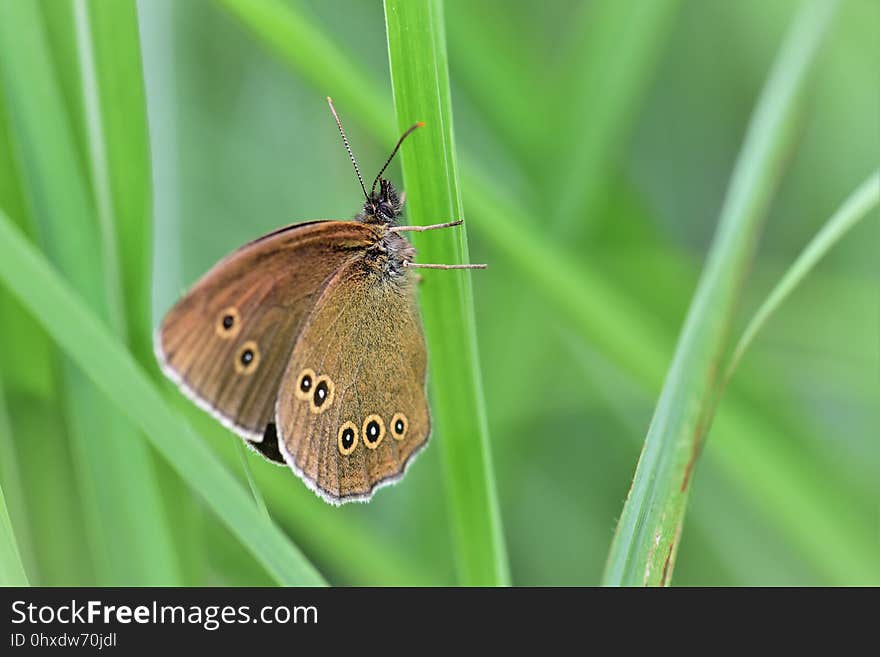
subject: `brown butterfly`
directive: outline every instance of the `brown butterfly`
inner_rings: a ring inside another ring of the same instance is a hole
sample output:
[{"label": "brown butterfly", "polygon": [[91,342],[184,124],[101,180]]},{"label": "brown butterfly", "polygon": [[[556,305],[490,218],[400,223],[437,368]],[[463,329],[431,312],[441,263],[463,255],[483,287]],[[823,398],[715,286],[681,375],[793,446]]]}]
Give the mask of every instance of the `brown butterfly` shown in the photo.
[{"label": "brown butterfly", "polygon": [[398,481],[415,455],[425,446],[430,432],[430,417],[426,394],[426,347],[416,299],[417,267],[448,269],[482,268],[486,265],[429,265],[412,263],[416,251],[400,233],[453,227],[462,221],[425,226],[396,226],[404,201],[382,175],[407,136],[423,124],[417,122],[402,135],[368,193],[338,116],[329,97],[330,107],[366,199],[361,212],[351,221],[314,221],[286,226],[246,244],[216,264],[166,315],[155,337],[155,352],[164,372],[197,404],[245,439],[245,443],[273,462],[290,467],[319,497],[332,504],[369,500],[377,488]]}]

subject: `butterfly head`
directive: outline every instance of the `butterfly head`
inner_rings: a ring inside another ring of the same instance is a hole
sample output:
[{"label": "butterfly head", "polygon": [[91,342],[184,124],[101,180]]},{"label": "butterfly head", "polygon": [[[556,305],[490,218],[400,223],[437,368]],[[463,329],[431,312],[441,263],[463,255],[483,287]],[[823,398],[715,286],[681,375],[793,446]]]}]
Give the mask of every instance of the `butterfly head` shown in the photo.
[{"label": "butterfly head", "polygon": [[365,202],[362,210],[355,219],[367,223],[373,223],[392,224],[402,212],[402,200],[391,181],[380,177],[378,181],[378,191],[374,189]]}]

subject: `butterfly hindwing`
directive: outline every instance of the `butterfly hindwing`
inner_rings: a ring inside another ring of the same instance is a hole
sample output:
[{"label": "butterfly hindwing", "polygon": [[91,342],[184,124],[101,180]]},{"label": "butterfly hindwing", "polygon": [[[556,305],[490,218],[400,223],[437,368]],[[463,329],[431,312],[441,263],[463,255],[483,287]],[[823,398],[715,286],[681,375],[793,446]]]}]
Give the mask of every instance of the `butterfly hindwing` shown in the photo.
[{"label": "butterfly hindwing", "polygon": [[378,486],[397,481],[414,455],[425,445],[431,428],[425,391],[426,373],[426,349],[415,296],[414,277],[406,275],[392,281],[378,276],[362,257],[349,262],[334,275],[315,304],[293,350],[278,396],[276,414],[280,450],[291,467],[312,489],[331,503],[368,499]]},{"label": "butterfly hindwing", "polygon": [[[235,251],[212,268],[166,315],[156,335],[155,350],[165,372],[195,401],[248,441],[259,444],[274,420],[275,402],[292,349],[306,319],[327,283],[346,262],[359,257],[375,239],[374,229],[359,222],[320,221],[296,225],[271,233]],[[281,454],[269,450],[261,450],[267,458],[278,460]]]}]

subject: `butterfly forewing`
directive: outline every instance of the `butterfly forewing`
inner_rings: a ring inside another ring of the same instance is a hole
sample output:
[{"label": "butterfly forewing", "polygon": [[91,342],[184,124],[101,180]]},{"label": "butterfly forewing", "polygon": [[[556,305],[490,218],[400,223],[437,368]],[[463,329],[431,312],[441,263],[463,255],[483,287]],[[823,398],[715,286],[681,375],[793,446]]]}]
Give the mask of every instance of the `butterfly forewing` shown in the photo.
[{"label": "butterfly forewing", "polygon": [[[375,229],[358,222],[318,221],[281,229],[242,247],[216,265],[167,314],[156,336],[156,351],[164,370],[193,399],[215,415],[227,426],[249,440],[259,443],[274,417],[275,401],[293,347],[306,319],[327,284],[346,263],[362,256],[364,249],[375,241]],[[264,454],[272,459],[272,450]]]},{"label": "butterfly forewing", "polygon": [[431,427],[425,391],[426,350],[416,302],[414,284],[409,275],[394,279],[383,278],[372,271],[365,257],[349,262],[330,279],[313,309],[297,341],[278,396],[276,413],[280,448],[289,464],[313,490],[332,503],[368,499],[377,487],[398,480],[412,458],[426,442]]}]

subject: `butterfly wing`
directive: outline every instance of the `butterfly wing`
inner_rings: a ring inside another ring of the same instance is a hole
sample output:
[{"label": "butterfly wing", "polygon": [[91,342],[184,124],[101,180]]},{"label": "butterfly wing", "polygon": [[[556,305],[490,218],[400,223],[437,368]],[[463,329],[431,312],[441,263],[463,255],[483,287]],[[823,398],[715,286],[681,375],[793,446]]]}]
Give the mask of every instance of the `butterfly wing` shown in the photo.
[{"label": "butterfly wing", "polygon": [[[155,351],[164,371],[188,396],[272,460],[284,463],[272,440],[275,401],[291,351],[305,320],[327,283],[346,262],[362,255],[364,250],[375,241],[374,229],[359,222],[320,221],[290,226],[271,233],[240,248],[215,265],[166,315],[155,337]],[[264,434],[270,436],[262,450]]]},{"label": "butterfly wing", "polygon": [[390,280],[373,272],[362,257],[343,266],[326,285],[297,341],[278,396],[276,412],[280,451],[291,468],[316,492],[330,503],[369,499],[378,487],[398,480],[415,454],[426,444],[431,426],[425,390],[426,376],[426,350],[416,299],[412,274]]}]

